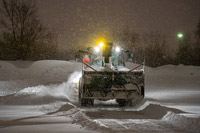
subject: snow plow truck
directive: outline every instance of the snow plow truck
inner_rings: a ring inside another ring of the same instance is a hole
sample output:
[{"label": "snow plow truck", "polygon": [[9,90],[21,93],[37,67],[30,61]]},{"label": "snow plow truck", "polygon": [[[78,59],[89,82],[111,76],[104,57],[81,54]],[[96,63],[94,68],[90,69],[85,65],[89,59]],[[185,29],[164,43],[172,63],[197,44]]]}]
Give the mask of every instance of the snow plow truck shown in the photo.
[{"label": "snow plow truck", "polygon": [[112,45],[114,44],[109,42],[105,43],[102,42],[93,48],[92,48],[87,51],[81,51],[83,56],[82,69],[82,77],[80,78],[79,85],[78,99],[81,106],[92,106],[95,99],[106,101],[107,100],[115,99],[119,106],[132,106],[135,100],[139,100],[144,98],[145,90],[145,86],[144,82],[145,78],[144,69],[144,62],[141,64],[139,64],[132,69],[125,67],[125,63],[124,59],[127,52],[118,46]]}]

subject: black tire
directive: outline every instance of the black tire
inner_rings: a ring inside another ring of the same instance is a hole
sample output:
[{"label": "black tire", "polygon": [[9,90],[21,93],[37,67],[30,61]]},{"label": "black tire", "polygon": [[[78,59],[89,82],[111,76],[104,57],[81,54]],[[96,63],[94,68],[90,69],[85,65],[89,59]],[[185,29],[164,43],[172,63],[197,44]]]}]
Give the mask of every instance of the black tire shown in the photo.
[{"label": "black tire", "polygon": [[79,90],[78,97],[78,101],[80,105],[81,103],[81,79],[80,77],[79,84],[79,88],[78,92]]},{"label": "black tire", "polygon": [[94,100],[92,99],[81,99],[81,106],[93,106],[94,104]]},{"label": "black tire", "polygon": [[94,104],[94,100],[92,99],[88,99],[88,105],[93,106]]},{"label": "black tire", "polygon": [[144,98],[145,94],[144,86],[141,86],[141,94]]},{"label": "black tire", "polygon": [[128,102],[126,101],[128,100],[121,99],[117,99],[116,101],[119,105],[121,107],[126,106]]},{"label": "black tire", "polygon": [[131,107],[133,106],[133,102],[131,98],[130,100],[129,98],[128,103],[127,105]]},{"label": "black tire", "polygon": [[80,105],[81,103],[81,94],[79,89],[78,101]]},{"label": "black tire", "polygon": [[87,99],[81,99],[81,106],[87,106]]}]

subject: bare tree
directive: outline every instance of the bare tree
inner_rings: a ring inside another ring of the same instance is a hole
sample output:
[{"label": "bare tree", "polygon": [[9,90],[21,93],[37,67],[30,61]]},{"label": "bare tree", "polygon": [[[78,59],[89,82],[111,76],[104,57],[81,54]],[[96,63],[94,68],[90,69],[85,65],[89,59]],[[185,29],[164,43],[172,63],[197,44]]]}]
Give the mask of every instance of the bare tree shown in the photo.
[{"label": "bare tree", "polygon": [[143,46],[140,41],[140,35],[136,33],[133,29],[130,29],[127,25],[126,27],[120,30],[113,31],[113,34],[112,34],[114,41],[115,42],[121,45],[124,49],[129,51],[131,56],[129,58],[131,57],[134,62],[140,63],[144,61],[143,50],[144,52],[143,48],[144,50]]},{"label": "bare tree", "polygon": [[195,63],[193,64],[198,65],[200,66],[200,18],[199,20],[196,31],[195,32],[195,37],[196,41],[194,45],[194,53]]},{"label": "bare tree", "polygon": [[25,59],[32,58],[29,56],[33,55],[33,51],[31,55],[31,51],[31,50],[35,49],[41,50],[40,48],[36,48],[42,45],[43,47],[46,41],[47,42],[49,43],[48,39],[52,39],[51,33],[50,35],[46,28],[44,28],[42,24],[39,20],[37,16],[37,11],[36,4],[35,0],[2,0],[2,6],[1,13],[3,17],[1,21],[1,23],[4,28],[3,35],[3,39],[7,44],[8,48],[13,50],[13,53],[17,52],[16,53],[17,59]]},{"label": "bare tree", "polygon": [[166,52],[165,50],[167,46],[167,41],[165,37],[159,33],[155,32],[150,32],[152,33],[145,34],[143,38],[144,38],[144,42],[146,46],[145,47],[145,52],[144,50],[146,64],[149,66],[155,67],[160,66],[165,64],[166,56]]},{"label": "bare tree", "polygon": [[125,27],[124,29],[116,31],[113,31],[113,35],[112,35],[114,39],[114,41],[120,44],[121,44],[128,49],[133,49],[131,48],[136,47],[140,44],[138,44],[139,40],[139,36],[134,30],[130,30],[130,28],[129,27]]}]

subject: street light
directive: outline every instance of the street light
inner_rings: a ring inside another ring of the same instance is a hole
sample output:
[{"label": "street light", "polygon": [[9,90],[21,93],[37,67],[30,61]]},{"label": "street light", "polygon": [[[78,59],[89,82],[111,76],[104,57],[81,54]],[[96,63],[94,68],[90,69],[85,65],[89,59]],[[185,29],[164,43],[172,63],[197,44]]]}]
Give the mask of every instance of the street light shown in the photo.
[{"label": "street light", "polygon": [[182,33],[178,33],[177,36],[177,38],[182,39],[184,35]]}]

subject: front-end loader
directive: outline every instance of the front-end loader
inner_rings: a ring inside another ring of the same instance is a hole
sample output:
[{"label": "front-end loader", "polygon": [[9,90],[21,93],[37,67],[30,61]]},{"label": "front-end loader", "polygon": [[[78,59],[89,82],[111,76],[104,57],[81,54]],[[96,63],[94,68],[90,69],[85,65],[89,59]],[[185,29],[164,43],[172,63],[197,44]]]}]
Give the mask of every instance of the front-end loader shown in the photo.
[{"label": "front-end loader", "polygon": [[121,107],[126,105],[131,106],[134,101],[139,100],[144,98],[145,90],[145,86],[144,79],[145,81],[144,66],[144,62],[136,66],[132,69],[125,67],[125,62],[124,58],[125,58],[126,51],[118,46],[113,45],[113,43],[99,43],[99,45],[90,50],[86,52],[82,51],[83,55],[82,70],[82,76],[79,82],[79,93],[78,95],[79,103],[83,106],[93,105],[95,99],[104,100],[116,99],[116,101]]}]

